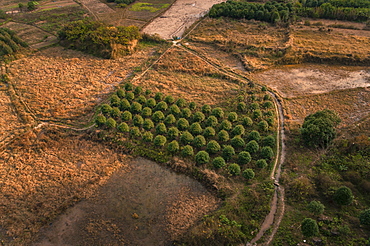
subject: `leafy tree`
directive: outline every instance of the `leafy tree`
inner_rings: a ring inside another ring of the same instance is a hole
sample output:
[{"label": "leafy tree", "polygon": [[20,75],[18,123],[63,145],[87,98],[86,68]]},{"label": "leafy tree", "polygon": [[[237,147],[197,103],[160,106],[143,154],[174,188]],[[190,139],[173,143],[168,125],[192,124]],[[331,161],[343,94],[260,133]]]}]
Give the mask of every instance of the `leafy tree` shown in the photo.
[{"label": "leafy tree", "polygon": [[205,115],[200,111],[196,112],[193,116],[193,122],[201,122],[205,120]]},{"label": "leafy tree", "polygon": [[144,105],[146,104],[147,98],[146,100],[145,96],[141,95],[137,97],[136,101],[141,104]]},{"label": "leafy tree", "polygon": [[250,132],[248,136],[248,140],[254,140],[258,142],[259,141],[261,137],[259,132],[254,130]]},{"label": "leafy tree", "polygon": [[213,159],[212,163],[213,167],[217,169],[226,166],[226,164],[225,160],[221,157],[217,157]]},{"label": "leafy tree", "polygon": [[131,127],[130,131],[129,133],[131,138],[137,138],[141,136],[141,133],[139,128],[137,127]]},{"label": "leafy tree", "polygon": [[369,226],[370,224],[370,209],[365,209],[367,210],[362,211],[359,217],[360,221],[360,222],[362,225],[366,225]]},{"label": "leafy tree", "polygon": [[167,149],[168,151],[172,153],[177,153],[175,152],[179,151],[179,143],[175,140],[174,140],[168,144]]},{"label": "leafy tree", "polygon": [[256,165],[257,167],[262,169],[263,168],[267,167],[268,165],[265,159],[260,159],[256,161]]},{"label": "leafy tree", "polygon": [[222,153],[222,157],[227,161],[231,159],[235,154],[235,151],[233,147],[229,145],[227,145],[223,148]]},{"label": "leafy tree", "polygon": [[197,148],[200,148],[206,145],[206,139],[201,135],[197,135],[199,136],[196,136],[192,142],[192,145]]},{"label": "leafy tree", "polygon": [[105,125],[106,125],[106,127],[111,129],[116,128],[117,123],[116,122],[113,118],[108,118]]},{"label": "leafy tree", "polygon": [[143,141],[146,142],[152,142],[153,140],[153,135],[150,131],[146,131],[143,135]]},{"label": "leafy tree", "polygon": [[199,123],[197,122],[193,123],[189,128],[189,130],[192,134],[197,135],[201,134],[203,131],[203,130]]},{"label": "leafy tree", "polygon": [[189,107],[191,110],[195,110],[197,107],[196,103],[195,102],[191,102],[189,103]]},{"label": "leafy tree", "polygon": [[261,117],[262,115],[262,114],[261,110],[257,109],[258,110],[253,111],[252,117],[255,119],[257,119]]},{"label": "leafy tree", "polygon": [[173,139],[177,138],[179,134],[179,130],[175,127],[170,127],[168,130],[167,134],[168,138]]},{"label": "leafy tree", "polygon": [[261,157],[264,159],[272,159],[274,157],[274,153],[271,147],[267,146],[263,147],[262,146],[261,153]]},{"label": "leafy tree", "polygon": [[168,106],[166,102],[162,101],[160,102],[155,106],[154,110],[157,111],[163,111],[163,112],[167,110],[168,108]]},{"label": "leafy tree", "polygon": [[132,116],[131,112],[127,111],[124,111],[121,116],[121,119],[126,122],[130,121],[131,119],[132,121]]},{"label": "leafy tree", "polygon": [[152,109],[148,107],[144,107],[141,112],[141,115],[144,117],[150,117],[152,114]]},{"label": "leafy tree", "polygon": [[244,117],[242,121],[243,126],[248,127],[252,126],[253,124],[253,122],[251,118],[249,117]]},{"label": "leafy tree", "polygon": [[202,111],[205,115],[209,115],[211,113],[212,109],[210,105],[205,104],[204,106],[203,104],[201,111],[202,109]]},{"label": "leafy tree", "polygon": [[258,103],[251,103],[250,106],[251,111],[252,110],[256,110],[260,108]]},{"label": "leafy tree", "polygon": [[134,89],[133,93],[137,96],[142,94],[143,90],[144,89],[140,86],[138,86]]},{"label": "leafy tree", "polygon": [[129,110],[131,107],[130,103],[126,98],[124,100],[123,98],[120,102],[120,105],[119,106],[121,110]]},{"label": "leafy tree", "polygon": [[258,127],[260,131],[264,131],[264,132],[268,131],[269,125],[267,122],[268,121],[262,120],[258,123]]},{"label": "leafy tree", "polygon": [[169,116],[168,114],[164,121],[165,124],[170,125],[175,123],[176,121],[176,119],[174,115],[173,114],[169,114]]},{"label": "leafy tree", "polygon": [[174,96],[169,95],[165,97],[164,101],[168,104],[173,104],[175,100],[173,97]]},{"label": "leafy tree", "polygon": [[269,135],[265,137],[262,140],[262,144],[263,146],[267,146],[274,147],[275,145],[275,138],[271,135]]},{"label": "leafy tree", "polygon": [[185,99],[181,98],[180,98],[176,101],[176,105],[181,108],[186,107],[186,103],[187,104]]},{"label": "leafy tree", "polygon": [[266,108],[273,108],[274,106],[274,104],[270,101],[266,101],[263,103],[263,107]]},{"label": "leafy tree", "polygon": [[231,122],[227,120],[223,120],[220,125],[220,127],[219,125],[220,130],[224,130],[228,131],[232,129],[232,124]]},{"label": "leafy tree", "polygon": [[240,175],[241,169],[239,165],[235,163],[233,163],[229,165],[228,168],[229,173],[233,176],[237,176]]},{"label": "leafy tree", "polygon": [[118,97],[122,99],[125,98],[125,91],[122,89],[118,89],[116,93]]},{"label": "leafy tree", "polygon": [[258,152],[259,148],[259,147],[258,143],[254,140],[249,141],[246,145],[245,150],[248,151],[248,152],[253,154]]},{"label": "leafy tree", "polygon": [[150,108],[154,108],[156,105],[156,100],[153,98],[149,98],[146,103],[146,106]]},{"label": "leafy tree", "polygon": [[141,115],[135,115],[133,119],[133,124],[136,126],[141,127],[143,125],[144,121],[144,120]]},{"label": "leafy tree", "polygon": [[192,113],[192,111],[188,108],[183,108],[181,111],[181,117],[186,118],[184,119],[189,119],[191,117]]},{"label": "leafy tree", "polygon": [[209,141],[208,145],[207,143],[206,151],[211,154],[214,154],[221,150],[221,147],[217,141],[213,140],[212,140],[210,141]]},{"label": "leafy tree", "polygon": [[194,137],[193,136],[190,132],[186,131],[185,131],[181,134],[180,138],[180,142],[184,144],[189,144],[193,141]]},{"label": "leafy tree", "polygon": [[234,122],[238,120],[238,114],[235,112],[230,112],[228,115],[228,119],[230,122]]},{"label": "leafy tree", "polygon": [[254,178],[255,174],[253,170],[254,169],[245,169],[242,174],[242,175],[245,179],[250,180]]},{"label": "leafy tree", "polygon": [[158,134],[162,135],[167,133],[167,129],[165,124],[163,123],[158,123],[156,127],[156,134]]},{"label": "leafy tree", "polygon": [[252,159],[250,153],[245,151],[241,151],[238,155],[238,162],[241,166],[242,165],[249,163]]},{"label": "leafy tree", "polygon": [[170,106],[170,110],[171,114],[176,115],[174,116],[179,116],[181,112],[180,108],[176,105],[175,104]]},{"label": "leafy tree", "polygon": [[165,119],[163,118],[165,117],[163,113],[161,111],[157,111],[155,112],[154,112],[152,116],[152,120],[157,123]]},{"label": "leafy tree", "polygon": [[123,122],[121,123],[117,126],[118,131],[121,132],[129,132],[130,129],[128,125],[126,124],[128,123]]},{"label": "leafy tree", "polygon": [[130,101],[134,100],[135,96],[133,92],[127,92],[125,98],[129,101]]},{"label": "leafy tree", "polygon": [[149,89],[148,89],[145,91],[145,95],[149,95],[153,92]]},{"label": "leafy tree", "polygon": [[326,109],[322,111],[317,111],[316,113],[308,115],[305,119],[301,129],[300,129],[303,142],[309,147],[317,147],[324,148],[328,146],[336,136],[335,128],[341,121],[338,115],[333,111]]},{"label": "leafy tree", "polygon": [[159,92],[155,94],[154,99],[158,102],[162,101],[164,96],[163,93]]},{"label": "leafy tree", "polygon": [[244,127],[241,125],[236,125],[233,129],[231,133],[233,133],[231,134],[235,136],[238,135],[244,135],[245,131]]},{"label": "leafy tree", "polygon": [[210,160],[209,154],[205,151],[199,151],[195,156],[195,160],[198,165],[200,165],[208,163]]},{"label": "leafy tree", "polygon": [[194,154],[193,147],[189,145],[188,145],[184,146],[184,147],[181,152],[181,154],[183,157],[187,157],[195,155]]},{"label": "leafy tree", "polygon": [[105,116],[103,115],[98,115],[95,120],[96,125],[100,127],[100,126],[104,126],[106,124],[107,120]]},{"label": "leafy tree", "polygon": [[204,131],[203,132],[203,136],[207,138],[215,136],[216,133],[213,127],[206,127]]},{"label": "leafy tree", "polygon": [[302,221],[301,225],[301,229],[302,233],[305,237],[311,237],[317,235],[318,235],[319,231],[318,225],[317,225],[316,221],[310,218],[306,218]]},{"label": "leafy tree", "polygon": [[159,146],[164,146],[167,141],[166,137],[162,135],[157,135],[154,139],[153,141],[154,145]]},{"label": "leafy tree", "polygon": [[114,107],[119,106],[121,101],[119,97],[116,95],[112,95],[110,99],[110,104]]},{"label": "leafy tree", "polygon": [[323,214],[325,207],[320,201],[312,201],[308,204],[307,208],[310,212],[316,215],[320,215]]},{"label": "leafy tree", "polygon": [[349,205],[352,203],[353,199],[353,195],[351,189],[345,186],[341,186],[343,187],[338,188],[334,194],[333,198],[335,202],[339,205]]},{"label": "leafy tree", "polygon": [[216,118],[221,119],[224,117],[224,111],[219,107],[217,107],[213,109],[211,113],[211,114],[215,116]]},{"label": "leafy tree", "polygon": [[112,117],[116,119],[120,117],[121,113],[120,109],[117,107],[113,107],[110,114]]},{"label": "leafy tree", "polygon": [[188,129],[189,125],[189,123],[185,118],[181,118],[177,121],[177,125],[176,123],[178,129],[182,131]]},{"label": "leafy tree", "polygon": [[150,119],[145,119],[143,124],[143,128],[148,131],[152,129],[154,126],[154,124],[152,120]]},{"label": "leafy tree", "polygon": [[240,112],[245,112],[247,108],[246,104],[243,102],[239,102],[237,106],[237,110]]},{"label": "leafy tree", "polygon": [[110,114],[111,110],[112,112],[112,107],[110,105],[106,104],[102,104],[101,107],[101,112],[106,115],[109,114]]},{"label": "leafy tree", "polygon": [[218,125],[218,121],[216,117],[214,116],[209,116],[206,121],[205,124],[206,126],[215,127]]},{"label": "leafy tree", "polygon": [[220,142],[227,142],[229,139],[229,135],[227,131],[226,130],[222,130],[218,133],[217,137]]},{"label": "leafy tree", "polygon": [[125,83],[124,87],[126,91],[132,91],[133,89],[133,85],[130,83]]},{"label": "leafy tree", "polygon": [[230,140],[232,141],[230,142],[233,147],[236,148],[244,148],[245,146],[245,142],[243,138],[239,136],[236,136]]},{"label": "leafy tree", "polygon": [[30,11],[35,10],[37,8],[38,2],[34,1],[29,1],[27,4],[27,9]]}]

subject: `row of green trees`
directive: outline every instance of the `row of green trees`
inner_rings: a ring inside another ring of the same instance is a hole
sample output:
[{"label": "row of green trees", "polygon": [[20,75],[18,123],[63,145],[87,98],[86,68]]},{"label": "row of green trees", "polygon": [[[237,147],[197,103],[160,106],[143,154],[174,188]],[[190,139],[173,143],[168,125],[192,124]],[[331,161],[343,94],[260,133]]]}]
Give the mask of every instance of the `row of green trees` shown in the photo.
[{"label": "row of green trees", "polygon": [[16,52],[20,50],[23,47],[28,47],[27,43],[26,43],[17,36],[14,32],[9,29],[5,28],[0,28],[0,56],[11,55]]},{"label": "row of green trees", "polygon": [[319,7],[326,3],[328,3],[336,7],[342,7],[361,8],[370,8],[370,1],[368,0],[299,0],[299,1],[303,7]]}]

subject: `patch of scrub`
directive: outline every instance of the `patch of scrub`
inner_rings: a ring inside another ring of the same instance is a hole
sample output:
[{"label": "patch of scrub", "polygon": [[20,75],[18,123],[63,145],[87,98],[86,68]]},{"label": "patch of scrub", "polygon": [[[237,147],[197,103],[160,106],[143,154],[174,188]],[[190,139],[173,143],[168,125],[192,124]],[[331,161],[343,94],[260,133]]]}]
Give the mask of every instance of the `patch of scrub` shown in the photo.
[{"label": "patch of scrub", "polygon": [[143,11],[156,12],[162,9],[169,7],[170,4],[161,4],[143,3],[136,3],[132,5],[130,9],[132,11]]}]

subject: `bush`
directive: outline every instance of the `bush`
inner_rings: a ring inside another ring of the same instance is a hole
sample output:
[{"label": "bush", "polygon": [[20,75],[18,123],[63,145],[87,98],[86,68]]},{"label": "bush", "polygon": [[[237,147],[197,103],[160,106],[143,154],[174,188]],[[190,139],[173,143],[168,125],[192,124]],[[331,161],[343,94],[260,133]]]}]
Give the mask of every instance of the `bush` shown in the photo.
[{"label": "bush", "polygon": [[178,137],[179,135],[179,130],[175,127],[170,127],[168,130],[167,135],[169,139],[174,139]]},{"label": "bush", "polygon": [[146,103],[146,106],[150,108],[154,108],[156,105],[156,100],[153,98],[149,98]]},{"label": "bush", "polygon": [[226,164],[225,160],[221,157],[217,157],[213,159],[212,163],[213,167],[217,169],[226,166]]},{"label": "bush", "polygon": [[254,130],[250,132],[248,136],[248,140],[254,140],[258,142],[259,141],[261,137],[259,132]]},{"label": "bush", "polygon": [[215,136],[216,133],[213,127],[206,127],[204,131],[203,132],[203,136],[207,138]]},{"label": "bush", "polygon": [[101,112],[104,114],[110,114],[111,110],[112,112],[112,107],[110,105],[106,104],[102,104],[101,108]]},{"label": "bush", "polygon": [[206,121],[205,124],[206,126],[215,127],[218,125],[218,121],[216,117],[214,116],[209,116]]},{"label": "bush", "polygon": [[164,146],[167,141],[166,137],[162,135],[158,135],[154,138],[153,142],[155,146]]},{"label": "bush", "polygon": [[180,98],[176,101],[176,105],[181,108],[186,107],[186,103],[187,104],[185,99],[181,98]]},{"label": "bush", "polygon": [[229,139],[229,135],[227,131],[223,130],[222,130],[218,133],[217,137],[220,142],[227,142]]},{"label": "bush", "polygon": [[157,123],[163,120],[165,116],[164,115],[161,111],[157,111],[155,112],[154,112],[152,116],[152,120]]},{"label": "bush", "polygon": [[120,99],[117,95],[112,95],[110,99],[110,104],[115,107],[120,105],[121,100]]},{"label": "bush", "polygon": [[203,105],[201,109],[203,113],[207,115],[210,114],[212,109],[210,105],[204,104],[206,105]]},{"label": "bush", "polygon": [[133,85],[130,83],[125,83],[124,87],[126,91],[132,91],[133,89]]},{"label": "bush", "polygon": [[164,121],[165,124],[170,125],[175,123],[176,121],[176,119],[174,115],[173,114],[169,114],[169,116],[168,114]]},{"label": "bush", "polygon": [[139,128],[137,127],[133,127],[131,128],[129,133],[131,138],[137,138],[141,136],[141,133]]},{"label": "bush", "polygon": [[263,120],[258,123],[258,127],[260,131],[264,131],[264,132],[268,131],[269,125],[265,120]]},{"label": "bush", "polygon": [[146,131],[143,135],[143,141],[146,142],[152,142],[153,140],[153,135],[150,131]]},{"label": "bush", "polygon": [[261,110],[256,110],[254,111],[253,112],[252,117],[255,119],[257,119],[261,117],[262,115],[262,114]]},{"label": "bush", "polygon": [[144,107],[141,112],[141,115],[144,117],[150,117],[152,114],[152,109],[148,107]]},{"label": "bush", "polygon": [[105,125],[106,125],[107,128],[111,129],[116,128],[117,123],[116,122],[113,118],[108,118]]},{"label": "bush", "polygon": [[177,122],[176,124],[178,129],[181,131],[188,129],[189,126],[189,122],[184,118],[180,118]]},{"label": "bush", "polygon": [[103,115],[98,115],[95,120],[96,125],[100,127],[105,125],[107,121],[106,117]]},{"label": "bush", "polygon": [[148,89],[145,91],[145,95],[149,95],[153,92],[149,89]]},{"label": "bush", "polygon": [[174,140],[168,144],[167,149],[168,151],[172,153],[177,153],[175,152],[179,151],[179,143],[175,140]]},{"label": "bush", "polygon": [[261,91],[265,92],[266,90],[267,92],[267,87],[266,86],[262,86]]},{"label": "bush", "polygon": [[180,137],[180,142],[184,144],[189,144],[193,141],[194,137],[193,136],[190,132],[186,131],[182,133]]},{"label": "bush", "polygon": [[132,101],[135,97],[134,93],[130,92],[127,92],[125,97],[128,101]]},{"label": "bush", "polygon": [[130,111],[134,114],[140,113],[142,109],[142,105],[141,104],[137,102],[133,102],[131,105]]},{"label": "bush", "polygon": [[268,165],[265,159],[260,159],[256,161],[256,165],[257,167],[262,169],[268,166]]},{"label": "bush", "polygon": [[134,89],[133,93],[137,96],[141,94],[142,94],[143,90],[144,89],[140,86],[138,86]]},{"label": "bush", "polygon": [[152,120],[150,119],[145,119],[143,124],[143,128],[148,131],[152,129],[154,126],[154,124]]},{"label": "bush", "polygon": [[147,99],[144,97],[146,96],[140,95],[141,96],[137,97],[136,101],[141,104],[144,105],[146,104]]},{"label": "bush", "polygon": [[167,133],[167,129],[165,124],[163,123],[158,123],[156,127],[156,134],[160,134],[162,135]]},{"label": "bush", "polygon": [[221,149],[221,147],[217,141],[213,140],[209,141],[208,145],[207,143],[206,151],[211,154],[214,154],[220,151]]},{"label": "bush", "polygon": [[119,106],[121,110],[129,110],[131,107],[130,102],[126,99],[122,99],[120,103],[120,106]]},{"label": "bush", "polygon": [[123,121],[127,122],[132,120],[132,116],[131,112],[127,111],[126,111],[122,113],[121,118]]},{"label": "bush", "polygon": [[311,237],[317,235],[318,235],[319,231],[318,225],[317,225],[316,221],[310,218],[306,218],[302,221],[301,225],[301,229],[303,236],[307,237]]},{"label": "bush", "polygon": [[260,108],[258,103],[253,103],[251,104],[250,105],[250,109],[252,110],[256,110]]},{"label": "bush", "polygon": [[172,114],[178,116],[179,116],[181,112],[180,108],[176,105],[172,105],[170,108],[171,115]]},{"label": "bush", "polygon": [[360,222],[362,225],[366,225],[369,226],[370,224],[370,209],[365,209],[367,210],[362,211],[359,217],[360,221]]},{"label": "bush", "polygon": [[118,97],[122,99],[123,98],[124,98],[126,93],[125,92],[124,90],[120,89],[118,89],[116,93]]},{"label": "bush", "polygon": [[155,94],[154,98],[157,102],[162,101],[164,96],[163,93],[159,92]]},{"label": "bush", "polygon": [[237,176],[240,175],[241,169],[239,165],[235,163],[233,163],[229,165],[228,168],[229,173],[233,176]]},{"label": "bush", "polygon": [[254,178],[255,174],[253,170],[254,169],[247,169],[243,171],[242,175],[245,179],[249,180]]},{"label": "bush", "polygon": [[261,157],[264,159],[269,159],[269,160],[273,158],[274,157],[274,153],[271,147],[267,146],[263,147],[262,146],[261,153]]},{"label": "bush", "polygon": [[275,138],[271,135],[269,135],[265,137],[262,140],[262,145],[265,146],[269,146],[273,148],[275,145]]},{"label": "bush", "polygon": [[249,117],[244,117],[242,123],[245,127],[251,127],[253,124],[253,122],[251,118]]},{"label": "bush", "polygon": [[165,97],[164,100],[167,104],[173,104],[175,100],[173,97],[174,96],[169,95]]},{"label": "bush", "polygon": [[323,214],[325,207],[320,201],[311,201],[308,205],[307,207],[308,211],[309,211],[314,214],[316,215],[320,215]]},{"label": "bush", "polygon": [[143,125],[144,121],[144,119],[139,115],[135,115],[133,119],[133,124],[138,127],[141,127]]},{"label": "bush", "polygon": [[209,154],[205,151],[199,151],[195,156],[195,160],[198,165],[200,165],[208,163],[210,159]]},{"label": "bush", "polygon": [[199,123],[197,122],[193,123],[189,128],[189,130],[192,134],[197,135],[201,134],[203,131],[203,130]]},{"label": "bush", "polygon": [[249,141],[246,145],[245,150],[248,151],[248,152],[253,154],[258,152],[259,148],[259,147],[258,143],[254,140]]},{"label": "bush", "polygon": [[338,188],[334,194],[333,198],[335,202],[339,205],[349,205],[352,203],[353,199],[353,195],[351,189],[345,186],[341,186],[343,187]]},{"label": "bush", "polygon": [[184,147],[181,152],[181,154],[183,157],[187,157],[195,155],[194,154],[193,147],[189,145],[188,145],[184,146]]},{"label": "bush", "polygon": [[244,127],[241,125],[236,125],[232,131],[231,134],[232,132],[233,136],[240,135],[244,135],[245,131]]},{"label": "bush", "polygon": [[123,122],[119,124],[117,128],[119,130],[117,131],[124,132],[129,132],[130,129],[128,125],[126,124],[128,123]]},{"label": "bush", "polygon": [[235,137],[231,139],[231,145],[235,148],[244,148],[245,146],[245,141],[239,136],[235,136]]},{"label": "bush", "polygon": [[249,163],[251,160],[252,159],[250,153],[245,151],[241,151],[238,155],[238,162],[241,166],[242,165]]},{"label": "bush", "polygon": [[220,130],[224,130],[228,131],[232,129],[232,124],[231,122],[227,120],[223,120],[220,125],[220,127],[219,125]]},{"label": "bush", "polygon": [[273,126],[274,122],[275,122],[275,118],[274,117],[270,117],[266,119],[266,122],[269,124],[267,125]]},{"label": "bush", "polygon": [[196,103],[195,102],[191,102],[189,103],[189,107],[191,110],[195,110],[197,107]]},{"label": "bush", "polygon": [[192,145],[197,148],[200,148],[206,145],[206,139],[201,135],[197,135],[199,136],[196,136],[192,142]]},{"label": "bush", "polygon": [[196,112],[193,116],[193,122],[201,122],[205,120],[205,115],[201,112],[200,111]]},{"label": "bush", "polygon": [[162,101],[158,103],[155,107],[155,111],[163,111],[163,112],[167,110],[168,108],[168,106],[166,102]]},{"label": "bush", "polygon": [[227,145],[223,148],[222,153],[222,157],[227,161],[228,161],[235,155],[235,151],[233,147],[229,145]]},{"label": "bush", "polygon": [[228,115],[228,119],[230,122],[234,122],[238,120],[238,114],[235,112],[230,112]]},{"label": "bush", "polygon": [[187,119],[191,117],[192,113],[192,111],[188,108],[184,108],[183,110],[182,108],[181,115],[182,117]]},{"label": "bush", "polygon": [[266,108],[273,108],[274,106],[274,105],[271,101],[267,101],[263,103],[263,107]]},{"label": "bush", "polygon": [[211,113],[211,114],[215,116],[216,118],[221,119],[224,117],[224,112],[221,108],[217,107],[218,108],[214,108]]},{"label": "bush", "polygon": [[272,99],[270,95],[266,94],[266,96],[265,94],[263,100],[271,100]]},{"label": "bush", "polygon": [[240,112],[245,112],[247,108],[246,104],[243,102],[239,102],[237,106],[237,110]]}]

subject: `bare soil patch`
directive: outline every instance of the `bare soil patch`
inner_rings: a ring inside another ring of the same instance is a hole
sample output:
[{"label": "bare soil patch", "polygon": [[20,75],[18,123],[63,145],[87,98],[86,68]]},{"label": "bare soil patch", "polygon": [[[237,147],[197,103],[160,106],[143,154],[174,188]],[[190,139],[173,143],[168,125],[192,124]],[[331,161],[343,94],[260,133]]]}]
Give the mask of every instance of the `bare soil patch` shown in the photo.
[{"label": "bare soil patch", "polygon": [[16,111],[13,106],[10,98],[6,92],[6,91],[1,89],[1,88],[6,86],[1,84],[0,84],[0,115],[3,117],[0,117],[0,143],[4,141],[9,136],[14,134],[18,131],[24,128],[23,122],[19,118]]},{"label": "bare soil patch", "polygon": [[100,20],[103,16],[116,13],[115,12],[115,11],[106,4],[98,0],[79,0],[79,1],[97,20]]}]

